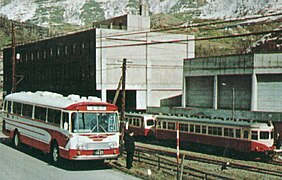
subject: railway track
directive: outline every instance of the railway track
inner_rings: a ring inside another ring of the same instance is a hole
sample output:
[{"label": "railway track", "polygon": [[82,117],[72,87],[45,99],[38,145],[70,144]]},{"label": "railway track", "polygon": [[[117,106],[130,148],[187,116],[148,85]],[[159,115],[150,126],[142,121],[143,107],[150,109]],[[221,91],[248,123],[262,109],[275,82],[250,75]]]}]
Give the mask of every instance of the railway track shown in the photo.
[{"label": "railway track", "polygon": [[[282,173],[281,169],[277,168],[277,170],[251,165],[249,165],[242,163],[231,162],[227,163],[227,161],[223,160],[217,160],[212,158],[196,156],[195,155],[191,155],[191,153],[181,152],[180,157],[184,156],[186,160],[191,161],[195,161],[203,163],[212,164],[220,166],[225,166],[225,168],[232,168],[246,171],[250,172],[259,173],[265,175],[273,176],[278,178],[280,177],[281,178],[282,177]],[[177,153],[170,150],[165,150],[164,148],[154,147],[148,147],[148,145],[143,145],[145,144],[138,143],[138,148],[148,152],[153,153],[164,156],[171,157],[175,158],[177,155],[175,154]],[[276,165],[281,168],[282,163],[278,161],[272,163],[270,164]]]}]

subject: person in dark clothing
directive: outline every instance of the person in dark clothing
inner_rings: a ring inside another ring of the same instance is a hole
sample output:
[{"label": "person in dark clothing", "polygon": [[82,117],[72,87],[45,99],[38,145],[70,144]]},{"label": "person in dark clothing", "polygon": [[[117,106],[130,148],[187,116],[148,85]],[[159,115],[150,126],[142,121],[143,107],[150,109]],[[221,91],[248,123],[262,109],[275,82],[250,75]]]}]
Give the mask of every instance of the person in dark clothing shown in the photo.
[{"label": "person in dark clothing", "polygon": [[276,142],[276,148],[279,149],[280,149],[281,145],[281,142],[280,135],[281,134],[277,133]]},{"label": "person in dark clothing", "polygon": [[134,136],[134,132],[133,131],[129,131],[129,132],[125,134],[124,138],[125,144],[125,149],[127,152],[126,162],[126,166],[129,170],[132,166],[133,160],[135,148]]}]

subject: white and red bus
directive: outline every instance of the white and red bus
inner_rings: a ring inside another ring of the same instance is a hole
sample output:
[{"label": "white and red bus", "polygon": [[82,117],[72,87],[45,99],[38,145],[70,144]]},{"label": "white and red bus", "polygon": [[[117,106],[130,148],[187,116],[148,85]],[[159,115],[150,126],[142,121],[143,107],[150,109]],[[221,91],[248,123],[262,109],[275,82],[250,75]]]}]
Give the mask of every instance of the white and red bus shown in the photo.
[{"label": "white and red bus", "polygon": [[19,147],[21,143],[23,143],[41,150],[46,153],[50,153],[51,162],[56,163],[62,158],[70,160],[97,160],[102,161],[106,159],[117,159],[119,154],[119,134],[118,109],[115,105],[104,102],[101,102],[99,98],[91,96],[87,98],[76,95],[70,95],[66,97],[56,93],[38,91],[34,93],[30,92],[22,92],[10,94],[5,97],[3,104],[3,133],[11,138],[15,147]]}]

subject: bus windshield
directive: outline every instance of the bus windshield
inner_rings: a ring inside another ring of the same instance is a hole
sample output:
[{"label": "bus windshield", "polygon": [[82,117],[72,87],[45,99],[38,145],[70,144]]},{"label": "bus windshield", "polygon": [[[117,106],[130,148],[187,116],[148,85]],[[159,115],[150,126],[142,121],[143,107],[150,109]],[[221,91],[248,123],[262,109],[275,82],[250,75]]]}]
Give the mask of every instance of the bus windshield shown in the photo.
[{"label": "bus windshield", "polygon": [[72,132],[77,133],[103,133],[114,132],[118,132],[118,118],[117,113],[99,113],[79,112],[74,112],[76,113],[72,113],[71,119],[72,123]]}]

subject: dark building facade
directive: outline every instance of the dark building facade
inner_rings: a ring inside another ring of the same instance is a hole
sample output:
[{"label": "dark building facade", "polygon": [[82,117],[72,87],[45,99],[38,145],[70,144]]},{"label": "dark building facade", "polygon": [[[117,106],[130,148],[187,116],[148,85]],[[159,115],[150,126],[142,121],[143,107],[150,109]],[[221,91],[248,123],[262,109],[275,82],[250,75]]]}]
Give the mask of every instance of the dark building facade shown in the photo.
[{"label": "dark building facade", "polygon": [[[40,90],[56,92],[66,95],[70,94],[91,95],[99,96],[100,92],[96,90],[96,79],[95,75],[96,69],[96,30],[94,29],[89,30],[64,36],[40,41],[19,46],[16,47],[16,52],[17,56],[15,65],[16,67],[16,78],[17,80],[16,91],[36,91]],[[8,48],[4,50],[4,92],[9,93],[12,91],[12,48]]]}]

